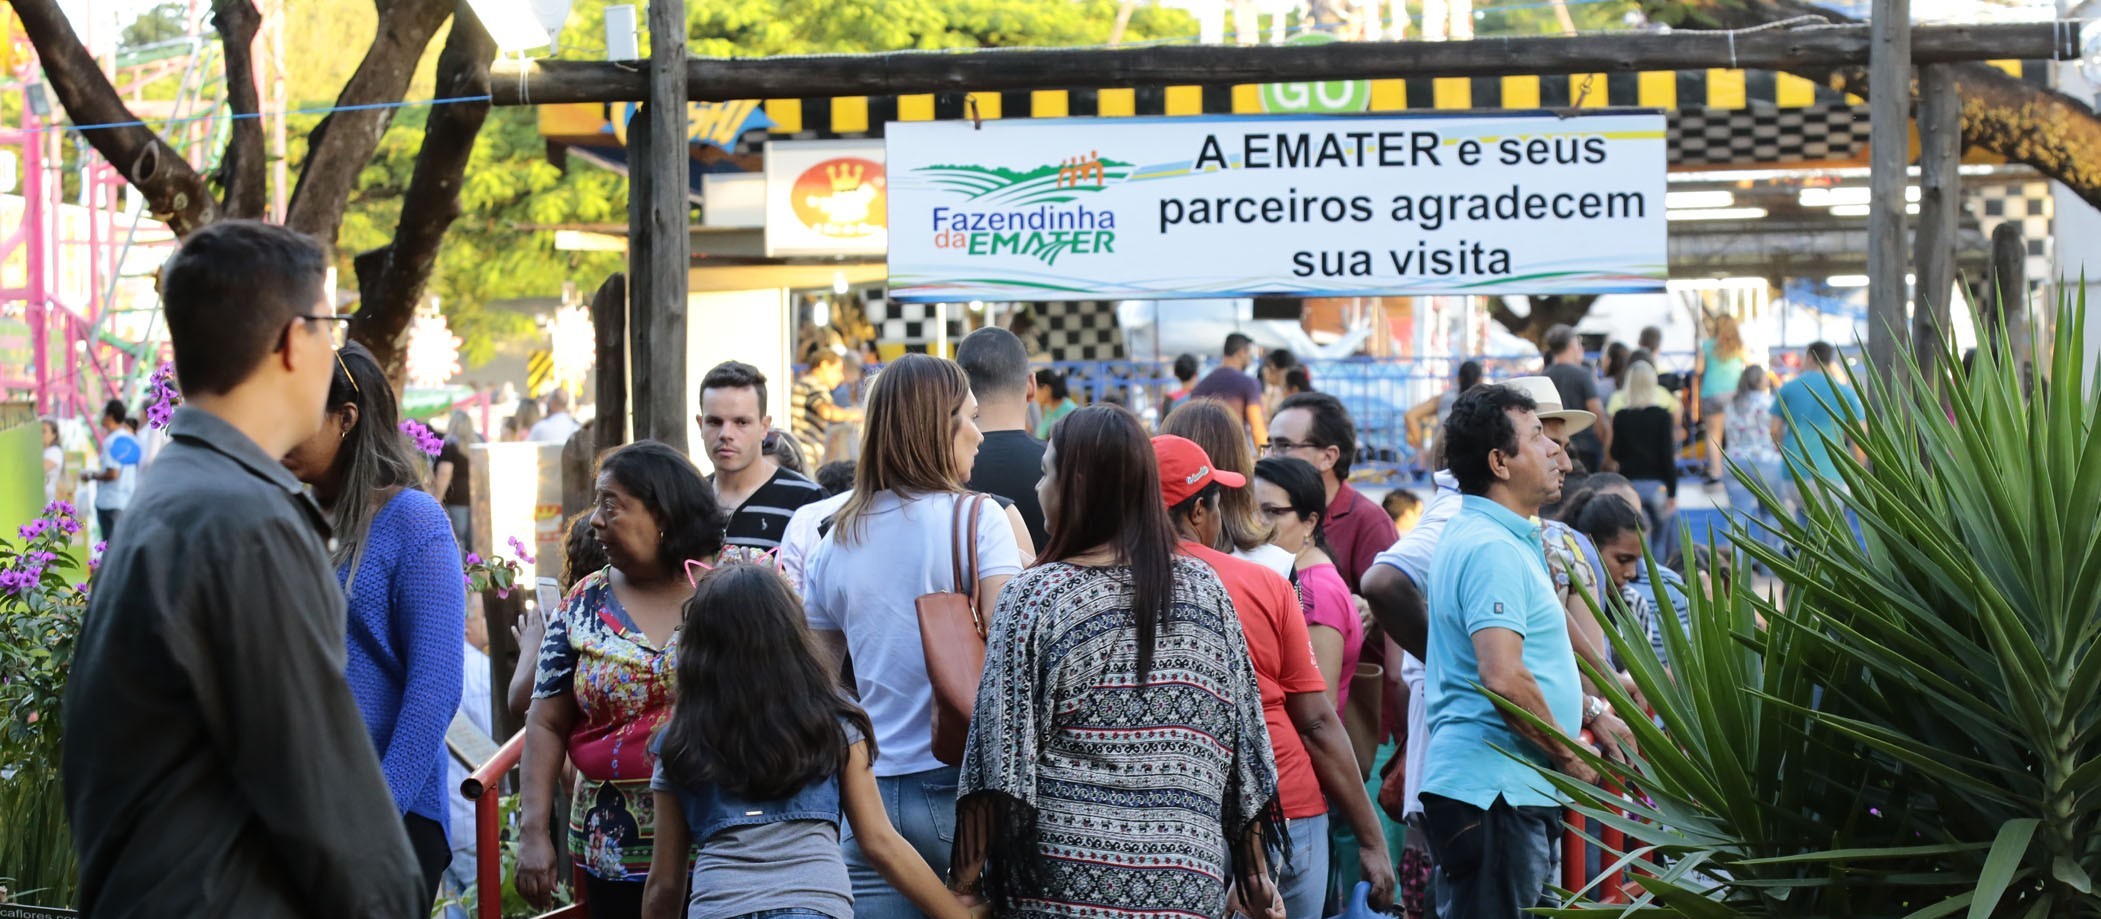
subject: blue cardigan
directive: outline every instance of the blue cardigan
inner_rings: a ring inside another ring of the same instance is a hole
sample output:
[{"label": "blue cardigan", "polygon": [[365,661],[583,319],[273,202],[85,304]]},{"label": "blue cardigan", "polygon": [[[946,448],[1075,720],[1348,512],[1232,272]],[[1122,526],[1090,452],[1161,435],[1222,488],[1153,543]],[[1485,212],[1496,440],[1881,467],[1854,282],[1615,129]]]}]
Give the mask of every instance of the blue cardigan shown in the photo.
[{"label": "blue cardigan", "polygon": [[[464,634],[465,589],[459,551],[442,505],[424,491],[404,489],[375,515],[365,539],[355,585],[348,585],[346,680],[356,700],[394,800],[403,813],[424,816],[447,828],[445,733],[461,698],[464,664],[459,648]],[[336,570],[339,584],[346,582],[352,567],[348,563]]]}]

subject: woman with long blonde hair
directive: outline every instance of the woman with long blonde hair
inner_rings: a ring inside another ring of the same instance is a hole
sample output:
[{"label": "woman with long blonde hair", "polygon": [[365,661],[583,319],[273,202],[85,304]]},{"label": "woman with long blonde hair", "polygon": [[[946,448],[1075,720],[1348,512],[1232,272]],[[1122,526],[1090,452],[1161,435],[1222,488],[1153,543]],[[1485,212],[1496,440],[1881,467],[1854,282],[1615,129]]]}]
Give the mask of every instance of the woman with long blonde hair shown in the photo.
[{"label": "woman with long blonde hair", "polygon": [[1614,413],[1611,452],[1620,473],[1630,480],[1639,494],[1649,519],[1649,531],[1659,559],[1676,540],[1669,526],[1676,512],[1678,424],[1669,408],[1654,365],[1646,361],[1633,363],[1628,374],[1626,406]]},{"label": "woman with long blonde hair", "polygon": [[[1224,402],[1210,398],[1195,398],[1175,408],[1162,423],[1159,433],[1183,437],[1203,448],[1218,469],[1252,478],[1256,466],[1243,423]],[[1268,519],[1262,515],[1252,489],[1226,489],[1220,500],[1222,524],[1218,545],[1210,547],[1265,566],[1288,579],[1296,561],[1290,552],[1271,544],[1272,527]]]},{"label": "woman with long blonde hair", "polygon": [[[809,627],[835,660],[849,656],[860,701],[872,724],[871,741],[883,754],[872,767],[892,824],[930,865],[946,866],[955,832],[956,768],[936,759],[933,746],[934,691],[927,669],[915,604],[922,595],[975,589],[974,602],[987,619],[1004,584],[1022,570],[1024,558],[1013,519],[990,497],[969,516],[967,483],[983,435],[976,426],[977,404],[961,366],[942,358],[908,354],[886,367],[874,380],[867,406],[853,493],[830,521],[804,569],[805,598]],[[843,843],[857,919],[909,919],[921,913],[885,881],[876,857],[856,837]],[[956,584],[952,548],[959,537],[974,540],[977,562],[976,585]]]},{"label": "woman with long blonde hair", "polygon": [[1735,316],[1724,314],[1715,319],[1713,336],[1704,341],[1694,369],[1700,380],[1699,393],[1702,423],[1706,448],[1707,482],[1719,481],[1723,471],[1722,454],[1725,428],[1724,421],[1727,403],[1735,394],[1745,367],[1746,350]]}]

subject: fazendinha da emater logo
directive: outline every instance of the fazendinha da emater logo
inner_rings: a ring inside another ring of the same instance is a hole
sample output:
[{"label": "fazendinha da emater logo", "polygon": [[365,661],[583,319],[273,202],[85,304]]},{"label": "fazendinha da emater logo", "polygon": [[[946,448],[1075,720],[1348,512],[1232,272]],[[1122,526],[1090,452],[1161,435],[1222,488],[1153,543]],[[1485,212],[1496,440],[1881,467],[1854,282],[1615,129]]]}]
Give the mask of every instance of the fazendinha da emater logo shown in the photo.
[{"label": "fazendinha da emater logo", "polygon": [[1114,253],[1116,216],[1112,209],[1088,207],[1084,200],[1130,175],[1133,164],[1101,157],[1096,150],[1024,171],[978,165],[934,165],[914,169],[938,187],[961,196],[969,205],[957,207],[936,206],[931,213],[935,247],[974,256],[1025,255],[1052,266],[1060,256]]}]

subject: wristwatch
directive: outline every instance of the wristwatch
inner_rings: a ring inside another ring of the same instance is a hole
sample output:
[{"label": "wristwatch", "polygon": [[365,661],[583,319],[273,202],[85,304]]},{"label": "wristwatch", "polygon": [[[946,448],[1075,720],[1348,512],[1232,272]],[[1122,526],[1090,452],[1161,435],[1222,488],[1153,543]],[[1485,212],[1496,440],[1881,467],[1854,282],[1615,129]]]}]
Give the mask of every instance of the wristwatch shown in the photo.
[{"label": "wristwatch", "polygon": [[1600,697],[1585,695],[1582,712],[1582,724],[1587,727],[1597,718],[1608,710],[1606,704]]}]

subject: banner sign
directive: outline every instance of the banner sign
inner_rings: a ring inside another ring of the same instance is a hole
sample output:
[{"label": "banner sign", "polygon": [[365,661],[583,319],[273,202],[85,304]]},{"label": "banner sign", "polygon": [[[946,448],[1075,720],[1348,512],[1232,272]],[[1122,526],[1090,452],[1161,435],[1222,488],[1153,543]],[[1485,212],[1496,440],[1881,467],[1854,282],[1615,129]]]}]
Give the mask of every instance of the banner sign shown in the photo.
[{"label": "banner sign", "polygon": [[766,210],[765,225],[766,252],[769,257],[791,256],[881,255],[887,247],[885,153],[879,140],[771,141],[765,145]]},{"label": "banner sign", "polygon": [[1667,275],[1666,125],[1661,113],[1562,115],[1544,113],[1422,116],[1235,116],[1024,121],[893,123],[886,130],[890,220],[888,296],[901,301],[1157,299],[1168,298],[1552,294],[1662,292]]}]

